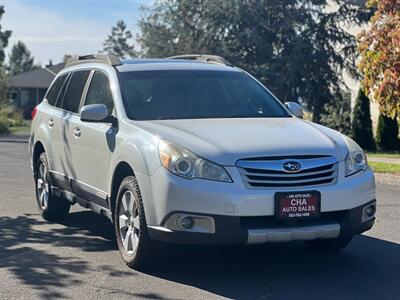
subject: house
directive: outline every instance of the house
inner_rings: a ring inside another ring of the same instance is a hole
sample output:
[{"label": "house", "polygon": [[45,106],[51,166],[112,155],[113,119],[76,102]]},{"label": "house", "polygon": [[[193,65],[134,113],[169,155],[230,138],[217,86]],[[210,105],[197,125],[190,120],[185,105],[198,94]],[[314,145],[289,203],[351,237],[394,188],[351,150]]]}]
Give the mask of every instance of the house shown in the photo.
[{"label": "house", "polygon": [[51,65],[16,75],[11,78],[10,97],[10,102],[22,111],[25,117],[29,117],[31,112],[36,105],[40,103],[43,99],[47,90],[57,73],[64,68],[64,63],[60,63],[55,65]]}]

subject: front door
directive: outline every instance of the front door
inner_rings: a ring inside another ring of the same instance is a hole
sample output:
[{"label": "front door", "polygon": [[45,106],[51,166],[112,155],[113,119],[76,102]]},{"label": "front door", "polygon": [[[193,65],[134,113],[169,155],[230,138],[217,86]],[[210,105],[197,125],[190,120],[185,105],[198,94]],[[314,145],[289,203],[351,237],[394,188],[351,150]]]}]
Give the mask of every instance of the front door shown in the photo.
[{"label": "front door", "polygon": [[[72,138],[71,157],[74,164],[75,178],[72,184],[73,189],[76,195],[84,198],[104,207],[107,207],[107,191],[110,163],[110,153],[114,150],[116,129],[109,124],[105,123],[93,123],[83,122],[75,118],[70,129],[70,135]],[[114,104],[110,87],[109,79],[105,73],[101,71],[95,71],[92,77],[84,100],[83,105],[96,104],[106,104],[110,114],[113,112]]]},{"label": "front door", "polygon": [[71,134],[71,130],[75,121],[79,119],[78,111],[81,104],[82,95],[90,73],[90,70],[84,70],[80,71],[75,71],[70,74],[63,97],[58,105],[60,108],[58,117],[60,118],[59,135],[60,146],[57,150],[57,158],[55,178],[57,178],[56,185],[65,190],[71,191],[71,178],[76,178],[75,164],[72,158],[72,154],[73,140]]}]

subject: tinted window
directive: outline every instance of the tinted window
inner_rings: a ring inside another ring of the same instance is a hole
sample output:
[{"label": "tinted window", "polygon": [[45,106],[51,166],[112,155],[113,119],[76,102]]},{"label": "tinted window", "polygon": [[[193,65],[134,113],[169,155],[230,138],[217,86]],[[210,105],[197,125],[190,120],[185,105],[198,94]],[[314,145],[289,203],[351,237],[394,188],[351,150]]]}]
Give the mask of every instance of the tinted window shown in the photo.
[{"label": "tinted window", "polygon": [[61,76],[57,79],[56,80],[48,91],[45,97],[50,105],[55,106],[56,104],[57,99],[61,89],[67,76],[67,74]]},{"label": "tinted window", "polygon": [[88,76],[91,71],[77,71],[72,73],[71,77],[69,81],[68,86],[63,99],[62,109],[72,112],[77,113],[79,108],[82,93]]},{"label": "tinted window", "polygon": [[104,104],[107,108],[110,115],[113,111],[114,105],[110,85],[107,75],[100,71],[96,71],[91,81],[87,94],[86,98],[85,105],[94,104]]},{"label": "tinted window", "polygon": [[139,120],[166,119],[221,118],[258,118],[289,117],[288,113],[269,92],[253,79],[242,72],[224,71],[169,70],[163,71],[125,72],[120,74],[125,106],[129,118]]}]

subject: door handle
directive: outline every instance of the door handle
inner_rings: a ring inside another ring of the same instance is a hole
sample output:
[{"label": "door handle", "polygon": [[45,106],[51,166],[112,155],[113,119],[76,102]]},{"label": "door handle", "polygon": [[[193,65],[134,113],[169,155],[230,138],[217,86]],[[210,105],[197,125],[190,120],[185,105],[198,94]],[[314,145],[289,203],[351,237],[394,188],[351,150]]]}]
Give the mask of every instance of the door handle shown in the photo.
[{"label": "door handle", "polygon": [[74,136],[78,138],[81,136],[81,131],[79,127],[75,127],[73,131]]},{"label": "door handle", "polygon": [[48,126],[51,128],[53,128],[55,123],[54,124],[54,120],[53,119],[49,119],[48,122]]}]

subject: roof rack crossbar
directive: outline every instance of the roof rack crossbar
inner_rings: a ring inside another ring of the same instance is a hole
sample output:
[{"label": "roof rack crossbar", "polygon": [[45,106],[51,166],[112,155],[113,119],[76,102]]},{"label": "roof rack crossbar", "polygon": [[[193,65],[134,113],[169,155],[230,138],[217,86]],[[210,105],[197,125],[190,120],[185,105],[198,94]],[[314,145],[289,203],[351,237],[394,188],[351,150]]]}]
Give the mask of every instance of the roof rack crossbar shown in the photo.
[{"label": "roof rack crossbar", "polygon": [[175,59],[188,60],[192,60],[204,62],[209,63],[220,64],[229,66],[233,65],[230,63],[225,59],[219,56],[214,55],[196,54],[189,54],[187,55],[180,55],[176,56],[168,57],[168,59]]},{"label": "roof rack crossbar", "polygon": [[66,63],[66,67],[86,63],[101,63],[106,64],[112,66],[117,66],[122,64],[119,58],[113,55],[103,54],[87,54],[89,55],[75,56],[71,57]]}]

